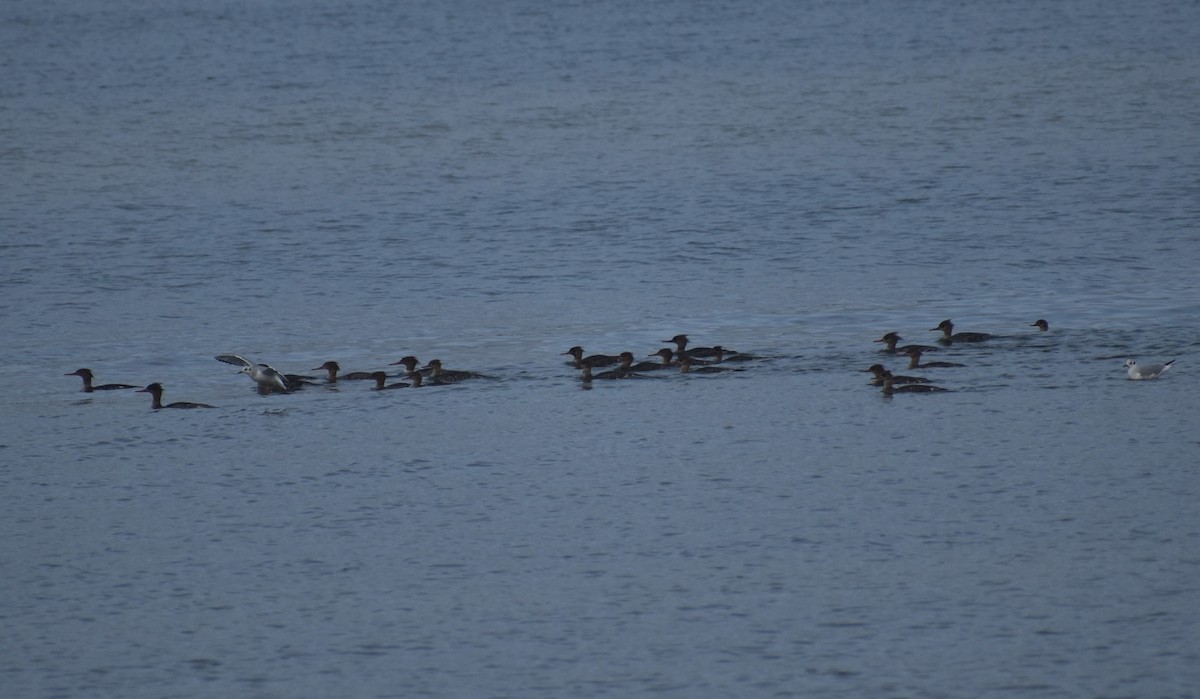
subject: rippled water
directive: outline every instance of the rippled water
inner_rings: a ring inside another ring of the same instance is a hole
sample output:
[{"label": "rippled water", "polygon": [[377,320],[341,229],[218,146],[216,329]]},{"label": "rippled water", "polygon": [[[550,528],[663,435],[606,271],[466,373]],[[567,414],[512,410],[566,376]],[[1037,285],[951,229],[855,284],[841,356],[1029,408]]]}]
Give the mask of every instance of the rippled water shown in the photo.
[{"label": "rippled water", "polygon": [[[1190,697],[1199,683],[1196,399],[1190,392],[1200,335],[1197,112],[1200,105],[1200,7],[1180,2],[824,3],[384,3],[14,2],[0,7],[0,316],[9,368],[0,376],[1,684],[9,696],[555,696]],[[334,358],[348,370],[379,369],[409,353],[491,375],[469,384],[375,393],[359,382],[265,397],[213,355],[233,352],[297,373]],[[571,346],[649,354],[678,332],[762,356],[739,373],[582,384],[559,354]],[[884,398],[859,371],[875,361],[904,367],[872,342],[890,329],[927,344],[942,318],[998,338],[938,353],[966,366],[925,372],[952,393]],[[211,402],[218,410],[152,412],[142,393],[78,393],[77,367],[93,368],[99,382],[165,383],[166,399]],[[1125,381],[1125,357],[1178,363],[1158,382]]]}]

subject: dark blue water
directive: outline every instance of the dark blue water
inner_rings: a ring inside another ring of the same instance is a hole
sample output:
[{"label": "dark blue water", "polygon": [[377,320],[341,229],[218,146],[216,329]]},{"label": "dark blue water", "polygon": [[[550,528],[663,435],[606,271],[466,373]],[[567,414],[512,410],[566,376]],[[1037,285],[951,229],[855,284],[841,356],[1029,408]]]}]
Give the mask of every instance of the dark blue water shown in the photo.
[{"label": "dark blue water", "polygon": [[[567,696],[1189,697],[1199,683],[1195,368],[1200,339],[1199,229],[1200,6],[1176,2],[946,3],[504,3],[95,3],[16,1],[0,10],[0,335],[10,366],[0,374],[0,621],[0,683],[6,696],[562,697]],[[237,353],[298,373],[334,358],[348,370],[380,370],[408,353],[491,376],[468,384],[375,393],[359,382],[264,397],[215,354]],[[764,357],[735,373],[582,384],[560,353],[579,343],[592,352],[649,354],[678,332]],[[873,362],[906,367],[872,342],[889,330],[928,344],[943,318],[996,339],[938,353],[964,367],[923,372],[951,393],[884,397],[860,371]],[[81,365],[103,382],[165,383],[166,399],[211,402],[218,410],[152,412],[143,393],[78,393]],[[1128,382],[1122,364],[1127,357],[1177,364],[1159,381]]]}]

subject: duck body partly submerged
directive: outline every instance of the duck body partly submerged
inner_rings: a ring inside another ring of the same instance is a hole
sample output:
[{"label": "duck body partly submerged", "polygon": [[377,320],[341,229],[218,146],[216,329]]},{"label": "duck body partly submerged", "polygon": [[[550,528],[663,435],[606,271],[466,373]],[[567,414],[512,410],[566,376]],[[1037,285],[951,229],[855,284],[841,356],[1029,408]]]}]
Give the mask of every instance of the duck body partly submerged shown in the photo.
[{"label": "duck body partly submerged", "polygon": [[756,361],[763,358],[756,355],[728,350],[720,345],[715,345],[711,348],[715,351],[713,356],[715,363],[734,362],[743,362]]},{"label": "duck body partly submerged", "polygon": [[337,361],[326,361],[320,366],[313,369],[315,371],[323,370],[327,372],[326,382],[330,384],[336,383],[340,380],[370,380],[374,378],[374,372],[367,372],[359,371],[340,374],[341,367]]},{"label": "duck body partly submerged", "polygon": [[582,371],[582,380],[588,382],[595,380],[613,380],[624,379],[645,378],[644,376],[636,372],[631,371],[618,368],[604,371],[597,373],[593,373],[590,368],[585,365]]},{"label": "duck body partly submerged", "polygon": [[[390,384],[386,384],[388,376],[385,372],[381,371],[371,372],[371,378],[376,382],[373,390],[383,390],[405,388],[414,385],[406,382],[402,382]],[[415,385],[419,386],[421,376],[419,373],[414,375],[417,379]]]},{"label": "duck body partly submerged", "polygon": [[624,352],[620,354],[621,361],[618,368],[622,370],[635,372],[642,371],[655,371],[670,368],[674,365],[674,352],[668,348],[663,348],[656,352],[647,356],[655,357],[659,357],[661,361],[645,361],[633,364],[634,355],[630,352]]},{"label": "duck body partly submerged", "polygon": [[[870,383],[876,386],[882,386],[884,379],[884,375],[890,373],[887,369],[880,364],[873,364],[862,372],[869,372],[874,375]],[[930,380],[924,377],[897,375],[892,375],[891,379],[896,386],[908,384],[928,383]]]},{"label": "duck body partly submerged", "polygon": [[972,332],[965,332],[953,333],[954,325],[950,319],[946,319],[929,331],[940,331],[944,334],[938,341],[943,344],[952,344],[958,342],[964,343],[973,342],[981,342],[991,339],[992,335],[986,333]]},{"label": "duck body partly submerged", "polygon": [[900,385],[896,385],[894,381],[894,377],[889,371],[885,371],[883,376],[882,385],[882,391],[885,396],[890,396],[896,393],[925,393],[948,392],[948,390],[932,384],[924,383],[919,383]]},{"label": "duck body partly submerged", "polygon": [[686,354],[679,357],[678,361],[681,374],[714,374],[730,372],[739,372],[745,370],[741,368],[722,366],[718,366],[714,364],[705,364],[698,366],[694,366],[699,363],[689,355]]},{"label": "duck body partly submerged", "polygon": [[878,343],[885,343],[885,348],[879,351],[891,354],[904,354],[911,349],[916,349],[922,352],[928,352],[937,351],[938,347],[916,344],[912,344],[901,346],[897,346],[899,341],[903,339],[897,332],[889,332],[879,339],[873,342]]},{"label": "duck body partly submerged", "polygon": [[408,355],[395,362],[390,363],[389,366],[402,365],[405,369],[405,376],[410,379],[418,373],[429,377],[433,372],[427,368],[419,368],[420,361],[414,356]]},{"label": "duck body partly submerged", "polygon": [[645,375],[635,371],[619,366],[613,369],[597,373],[593,373],[593,365],[585,359],[581,367],[581,379],[585,384],[595,380],[610,380],[629,379],[650,378]]},{"label": "duck body partly submerged", "polygon": [[575,346],[561,354],[571,356],[573,361],[569,362],[575,369],[582,369],[585,361],[593,367],[599,367],[617,365],[622,361],[620,355],[611,355],[597,354],[586,356],[584,350],[581,346]]},{"label": "duck body partly submerged", "polygon": [[715,357],[719,354],[727,355],[731,356],[737,354],[736,350],[726,349],[720,346],[708,347],[698,347],[688,348],[689,339],[686,334],[680,334],[662,342],[675,343],[677,347],[675,352],[677,357],[684,355],[699,358]]},{"label": "duck body partly submerged", "polygon": [[216,407],[211,405],[199,403],[182,401],[168,404],[162,404],[163,386],[158,382],[147,385],[145,388],[137,390],[137,392],[151,393],[153,410],[166,409],[210,409]]},{"label": "duck body partly submerged", "polygon": [[920,360],[923,353],[915,349],[911,349],[906,353],[910,360],[907,369],[947,368],[954,368],[963,367],[963,364],[943,361],[938,361],[923,363]]},{"label": "duck body partly submerged", "polygon": [[488,378],[484,375],[476,372],[469,371],[444,369],[440,359],[433,359],[427,363],[424,369],[429,370],[430,383],[435,384],[449,384],[477,378]]},{"label": "duck body partly submerged", "polygon": [[90,369],[84,368],[80,368],[73,372],[64,374],[68,376],[73,375],[81,377],[83,384],[81,391],[88,393],[99,391],[130,389],[136,389],[137,385],[131,385],[115,383],[111,384],[93,385],[94,375]]}]

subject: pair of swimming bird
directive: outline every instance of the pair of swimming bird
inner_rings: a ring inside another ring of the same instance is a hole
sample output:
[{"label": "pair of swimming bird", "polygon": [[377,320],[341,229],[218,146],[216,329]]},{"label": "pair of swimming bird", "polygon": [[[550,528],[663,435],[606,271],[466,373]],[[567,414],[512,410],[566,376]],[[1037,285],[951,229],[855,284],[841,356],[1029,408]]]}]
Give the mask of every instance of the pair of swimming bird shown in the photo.
[{"label": "pair of swimming bird", "polygon": [[[155,382],[135,391],[138,392],[150,393],[152,397],[152,409],[171,408],[183,409],[198,408],[211,408],[215,406],[198,403],[186,402],[178,402],[164,405],[161,401],[163,390],[162,384]],[[72,375],[81,377],[83,384],[82,392],[89,393],[97,391],[132,389],[138,388],[134,385],[115,383],[110,384],[94,385],[94,374],[90,369],[81,368],[64,375],[70,376]]]},{"label": "pair of swimming bird", "polygon": [[[972,332],[964,332],[954,333],[954,325],[950,319],[946,319],[929,331],[939,331],[943,333],[938,342],[944,345],[950,345],[956,342],[981,342],[991,339],[992,335],[986,333]],[[885,352],[905,354],[911,349],[915,349],[921,352],[936,351],[937,347],[925,345],[908,345],[897,347],[897,343],[903,339],[897,332],[890,332],[874,342],[885,343]],[[1048,330],[1048,325],[1045,320],[1040,320],[1033,324],[1043,330]]]}]

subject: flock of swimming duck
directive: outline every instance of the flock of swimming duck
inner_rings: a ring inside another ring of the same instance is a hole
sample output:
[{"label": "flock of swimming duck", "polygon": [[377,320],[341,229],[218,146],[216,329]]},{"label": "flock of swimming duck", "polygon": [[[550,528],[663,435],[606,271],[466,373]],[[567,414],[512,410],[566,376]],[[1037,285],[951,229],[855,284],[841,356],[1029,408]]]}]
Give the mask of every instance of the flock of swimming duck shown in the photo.
[{"label": "flock of swimming duck", "polygon": [[[864,370],[873,374],[872,384],[882,387],[884,395],[890,396],[896,393],[924,393],[945,392],[949,390],[929,383],[929,379],[919,376],[896,375],[881,364],[876,363]],[[886,343],[884,352],[909,356],[908,370],[935,368],[963,367],[962,364],[944,361],[922,362],[921,358],[924,352],[937,351],[937,347],[913,344],[897,346],[903,338],[894,332],[890,332],[874,342]],[[954,325],[948,318],[929,330],[942,332],[937,341],[944,346],[960,343],[980,343],[994,338],[991,334],[976,332],[954,332]],[[1173,366],[1174,360],[1161,364],[1139,365],[1132,357],[1125,362],[1128,378],[1132,380],[1155,379]],[[1049,331],[1049,323],[1044,319],[1039,319],[1030,325],[1044,332]]]},{"label": "flock of swimming duck", "polygon": [[[324,379],[311,376],[284,373],[267,364],[253,362],[239,355],[224,354],[214,357],[218,361],[236,366],[254,382],[260,394],[292,393],[311,385],[333,385],[341,381],[374,380],[374,390],[381,390],[453,384],[472,379],[490,378],[483,374],[471,371],[445,369],[440,359],[433,359],[422,366],[415,356],[406,356],[388,366],[403,366],[399,381],[388,383],[393,376],[384,371],[342,373],[337,361],[327,361],[312,370],[326,372]],[[658,357],[658,361],[635,363],[635,357],[630,351],[616,355],[586,355],[581,347],[573,347],[562,354],[572,358],[569,364],[581,370],[581,380],[587,387],[593,380],[643,378],[650,372],[671,368],[684,373],[711,373],[741,370],[726,366],[712,366],[716,363],[753,360],[758,357],[717,346],[711,347],[687,348],[688,336],[680,334],[667,341],[675,344],[677,349],[663,348],[648,356]],[[81,377],[84,392],[130,389],[151,394],[151,409],[191,409],[216,407],[208,404],[184,401],[163,403],[164,385],[156,382],[139,389],[136,385],[114,383],[96,385],[91,369],[81,368],[65,375]],[[608,366],[612,369],[595,373],[593,369]]]},{"label": "flock of swimming duck", "polygon": [[[644,378],[655,372],[671,369],[684,373],[719,373],[743,370],[727,364],[757,360],[761,358],[722,347],[688,347],[688,336],[681,334],[662,342],[676,344],[675,349],[663,348],[649,355],[658,360],[637,362],[633,353],[627,351],[616,355],[597,354],[586,355],[582,347],[576,346],[561,354],[571,356],[570,365],[581,371],[580,378],[585,387],[597,380]],[[389,375],[384,371],[342,373],[337,361],[327,361],[312,370],[327,372],[324,380],[309,376],[282,373],[267,364],[253,362],[238,355],[216,355],[215,360],[236,366],[254,382],[260,394],[291,393],[310,385],[331,385],[343,381],[371,380],[375,390],[454,384],[466,380],[489,377],[476,372],[445,369],[438,358],[422,366],[415,356],[406,356],[389,366],[403,366],[402,381],[388,383]],[[894,374],[882,364],[876,363],[864,370],[873,374],[872,384],[881,387],[884,394],[945,392],[949,390],[932,384],[926,377]],[[885,344],[884,353],[908,356],[908,370],[959,367],[964,365],[945,361],[922,362],[922,354],[940,349],[933,346],[914,344],[897,346],[903,338],[895,332],[890,332],[874,342]],[[943,347],[959,343],[979,343],[991,339],[993,335],[976,332],[954,332],[954,324],[948,318],[931,330],[943,333],[938,341]],[[154,382],[136,391],[151,394],[152,410],[214,408],[207,404],[183,401],[163,404],[163,384]],[[1175,360],[1160,364],[1140,365],[1132,358],[1125,363],[1130,380],[1155,379],[1170,369]],[[81,368],[65,375],[79,376],[83,382],[82,392],[137,389],[136,385],[114,383],[95,385],[91,369]],[[1031,325],[1044,332],[1050,330],[1047,321],[1041,318]],[[614,368],[598,372],[594,370],[610,366]]]},{"label": "flock of swimming duck", "polygon": [[[480,373],[444,369],[440,360],[434,359],[418,369],[419,360],[411,355],[391,364],[405,366],[403,374],[409,381],[387,383],[389,376],[385,371],[340,373],[342,367],[335,361],[327,361],[312,370],[324,370],[327,375],[323,382],[316,377],[282,373],[265,363],[256,363],[238,355],[216,355],[215,360],[237,366],[254,382],[260,394],[292,393],[310,385],[331,385],[343,380],[374,380],[376,390],[395,389],[426,384],[439,385],[450,384],[472,378],[485,378]],[[156,382],[137,390],[152,395],[152,409],[191,409],[216,407],[208,404],[183,401],[166,404],[162,403],[163,385]],[[138,388],[134,385],[122,384],[93,385],[94,375],[90,369],[82,368],[65,375],[81,376],[83,383],[82,392]]]}]

